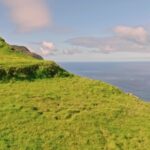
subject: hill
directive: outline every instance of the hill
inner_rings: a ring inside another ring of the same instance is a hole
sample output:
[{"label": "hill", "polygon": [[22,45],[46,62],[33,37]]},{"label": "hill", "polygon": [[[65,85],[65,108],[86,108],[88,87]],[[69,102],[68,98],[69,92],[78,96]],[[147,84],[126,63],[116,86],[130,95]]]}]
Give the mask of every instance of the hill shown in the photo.
[{"label": "hill", "polygon": [[43,58],[39,55],[35,53],[32,52],[31,53],[29,49],[23,46],[11,45],[10,46],[12,51],[15,52],[20,52],[30,56],[34,58],[43,60]]},{"label": "hill", "polygon": [[69,76],[70,74],[66,71],[60,67],[54,62],[50,61],[46,61],[42,60],[42,57],[36,54],[29,51],[26,47],[20,46],[12,46],[7,43],[6,43],[4,39],[0,38],[0,80],[21,79],[20,80],[28,79],[47,78],[57,76]]},{"label": "hill", "polygon": [[42,59],[40,60],[44,59],[39,55],[30,51],[29,49],[23,46],[13,45],[9,45],[11,44],[6,43],[4,39],[0,37],[0,47],[1,49],[0,54],[6,55],[7,57],[8,53],[10,55],[22,54],[22,56],[26,56],[25,55],[27,56],[25,57],[30,56],[37,59]]},{"label": "hill", "polygon": [[[17,78],[9,81],[1,80],[0,85],[0,150],[58,150],[150,150],[150,104],[143,101],[134,96],[127,94],[115,87],[101,81],[97,81],[77,76],[65,76],[59,75],[48,78],[48,76],[41,78],[35,78],[31,81],[26,78],[22,81]],[[2,69],[7,69],[15,66],[29,66],[33,63],[47,63],[47,61],[39,60],[21,54],[15,53],[11,54],[5,51],[5,48],[0,48],[1,53],[0,56],[4,58],[4,53],[9,59],[0,60]],[[6,61],[13,62],[10,66]],[[42,72],[43,77],[45,73],[46,72]]]}]

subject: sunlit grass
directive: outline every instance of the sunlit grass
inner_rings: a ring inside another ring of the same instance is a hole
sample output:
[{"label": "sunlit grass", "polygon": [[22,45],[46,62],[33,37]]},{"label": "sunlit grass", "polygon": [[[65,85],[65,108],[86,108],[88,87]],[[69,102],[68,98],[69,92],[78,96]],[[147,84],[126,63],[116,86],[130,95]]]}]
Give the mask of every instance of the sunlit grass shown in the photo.
[{"label": "sunlit grass", "polygon": [[[134,96],[125,93],[113,86],[102,82],[71,75],[53,62],[49,61],[40,61],[20,53],[12,53],[9,46],[2,40],[0,44],[0,124],[0,150],[150,150],[150,104],[143,101]],[[20,79],[24,79],[21,82]]]},{"label": "sunlit grass", "polygon": [[40,149],[53,149],[74,150],[79,149],[83,150],[104,149],[117,149],[150,150],[150,105],[124,93],[118,89],[114,87],[101,82],[78,77],[69,77],[67,78],[58,78],[38,80],[33,82],[26,81],[10,83],[4,83],[0,84],[0,127],[0,148],[3,149]]}]

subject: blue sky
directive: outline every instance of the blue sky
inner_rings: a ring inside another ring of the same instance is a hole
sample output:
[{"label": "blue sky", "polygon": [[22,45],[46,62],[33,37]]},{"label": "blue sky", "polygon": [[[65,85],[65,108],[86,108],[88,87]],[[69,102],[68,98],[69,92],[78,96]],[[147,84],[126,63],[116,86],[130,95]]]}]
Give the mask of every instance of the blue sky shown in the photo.
[{"label": "blue sky", "polygon": [[52,59],[58,61],[127,61],[150,60],[150,8],[149,10],[150,0],[128,0],[124,1],[116,0],[0,0],[0,36],[4,37],[9,43],[14,44],[24,45],[48,59]]}]

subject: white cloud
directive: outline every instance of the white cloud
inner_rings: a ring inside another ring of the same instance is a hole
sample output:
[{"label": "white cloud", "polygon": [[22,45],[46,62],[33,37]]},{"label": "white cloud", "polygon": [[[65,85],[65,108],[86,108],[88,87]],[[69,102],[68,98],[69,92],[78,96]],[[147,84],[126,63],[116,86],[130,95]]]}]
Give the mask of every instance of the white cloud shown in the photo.
[{"label": "white cloud", "polygon": [[51,55],[55,53],[56,52],[56,48],[54,44],[55,43],[44,41],[43,41],[40,48],[41,54],[44,56]]},{"label": "white cloud", "polygon": [[72,49],[66,49],[64,50],[59,54],[64,55],[72,55],[81,54],[83,51],[80,49],[74,48],[70,48]]},{"label": "white cloud", "polygon": [[81,37],[73,38],[68,40],[69,43],[74,46],[78,46],[86,48],[89,48],[86,50],[90,51],[89,50],[94,53],[103,53],[122,52],[137,52],[141,53],[146,52],[150,52],[150,36],[148,31],[143,27],[134,27],[122,26],[118,26],[113,29],[113,33],[112,36],[106,37]]},{"label": "white cloud", "polygon": [[54,49],[55,47],[53,43],[52,42],[48,42],[44,41],[43,43],[42,41],[42,46],[48,49]]},{"label": "white cloud", "polygon": [[26,31],[30,31],[32,30],[41,28],[49,26],[52,22],[51,18],[49,14],[48,9],[46,5],[46,1],[44,0],[3,0],[6,5],[9,8],[12,19],[14,21],[21,31],[25,32]]},{"label": "white cloud", "polygon": [[148,37],[148,33],[147,32],[144,28],[139,26],[140,27],[135,27],[121,26],[117,26],[114,30],[115,33],[122,38],[126,38],[130,40],[136,40],[138,42],[146,42]]}]

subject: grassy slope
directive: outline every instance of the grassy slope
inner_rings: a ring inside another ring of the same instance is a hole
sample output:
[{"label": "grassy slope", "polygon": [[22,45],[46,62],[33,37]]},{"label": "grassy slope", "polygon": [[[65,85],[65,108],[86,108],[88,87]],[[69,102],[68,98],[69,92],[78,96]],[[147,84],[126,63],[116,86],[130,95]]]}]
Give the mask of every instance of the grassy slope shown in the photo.
[{"label": "grassy slope", "polygon": [[0,67],[4,67],[7,68],[13,66],[30,65],[38,63],[43,62],[42,60],[35,59],[30,56],[27,55],[20,52],[21,53],[17,52],[14,52],[12,51],[10,46],[2,39],[0,37]]},{"label": "grassy slope", "polygon": [[4,150],[9,148],[12,150],[20,149],[49,150],[98,150],[102,149],[111,150],[150,150],[150,105],[138,100],[134,97],[130,96],[111,86],[101,82],[78,77],[69,77],[67,78],[59,78],[38,80],[33,82],[25,81],[20,81],[12,83],[4,83],[0,84],[0,127],[0,149]]},{"label": "grassy slope", "polygon": [[[150,104],[140,101],[135,97],[124,93],[118,89],[112,86],[102,82],[101,82],[75,76],[66,78],[58,77],[47,79],[38,79],[31,82],[27,80],[23,81],[0,82],[0,150],[69,150],[136,150],[150,150]],[[0,54],[1,59],[0,63],[4,68],[9,66],[10,61],[12,66],[17,66],[20,62],[28,66],[33,62],[37,62],[37,60],[23,56],[22,54],[12,54],[8,53],[8,47],[5,51],[3,47]]]},{"label": "grassy slope", "polygon": [[14,52],[12,51],[10,46],[2,39],[0,37],[0,80],[21,79],[20,80],[28,79],[43,78],[58,76],[69,76],[70,74],[63,69],[58,66],[55,62],[51,61],[45,61],[36,59],[28,55],[21,52]]},{"label": "grassy slope", "polygon": [[20,53],[14,53],[11,51],[11,47],[2,39],[0,37],[0,66],[4,66],[4,65],[6,66],[24,63],[38,62],[39,60],[34,59],[31,57],[27,55]]}]

